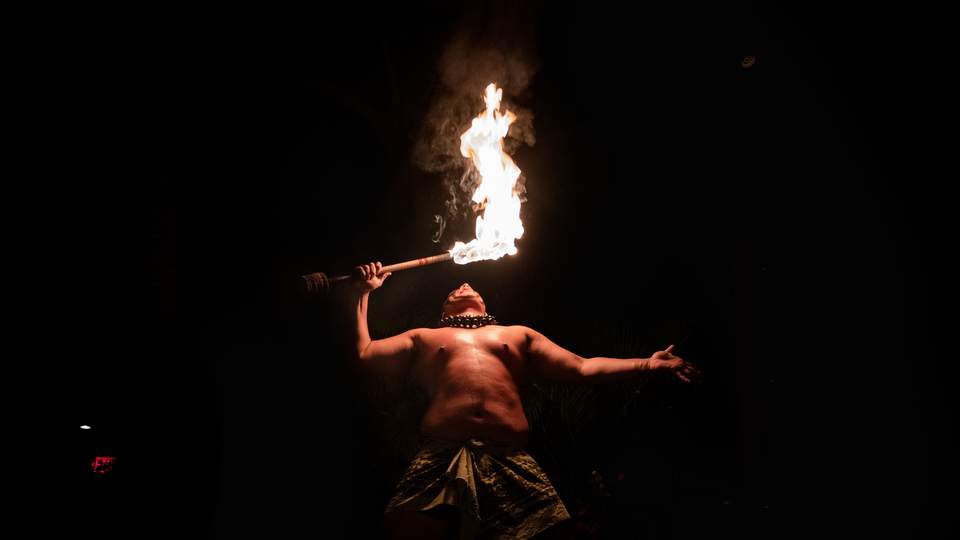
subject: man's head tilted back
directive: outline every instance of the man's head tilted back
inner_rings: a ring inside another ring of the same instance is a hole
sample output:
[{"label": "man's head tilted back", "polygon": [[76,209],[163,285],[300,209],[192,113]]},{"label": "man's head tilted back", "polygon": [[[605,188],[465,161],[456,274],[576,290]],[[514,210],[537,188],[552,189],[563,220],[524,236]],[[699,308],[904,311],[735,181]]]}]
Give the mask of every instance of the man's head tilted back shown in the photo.
[{"label": "man's head tilted back", "polygon": [[477,292],[468,283],[464,283],[448,294],[442,306],[442,316],[445,317],[457,315],[475,315],[486,314],[486,309],[484,301],[481,295]]}]

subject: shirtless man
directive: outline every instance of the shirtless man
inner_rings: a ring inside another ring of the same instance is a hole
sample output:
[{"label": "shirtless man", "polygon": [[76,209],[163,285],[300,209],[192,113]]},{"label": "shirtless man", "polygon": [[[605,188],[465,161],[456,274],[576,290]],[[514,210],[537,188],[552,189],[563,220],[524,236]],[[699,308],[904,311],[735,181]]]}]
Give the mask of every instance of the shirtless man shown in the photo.
[{"label": "shirtless man", "polygon": [[416,328],[385,339],[371,340],[367,323],[369,293],[381,286],[390,273],[382,273],[379,261],[356,268],[360,276],[350,303],[356,308],[356,359],[366,371],[400,377],[409,374],[427,393],[430,403],[420,425],[422,448],[400,482],[385,515],[388,532],[397,538],[441,538],[450,534],[457,520],[468,537],[529,538],[570,517],[547,478],[523,448],[528,443],[529,427],[521,402],[520,391],[531,377],[569,383],[623,380],[654,372],[671,373],[685,383],[700,378],[699,370],[671,353],[672,345],[648,358],[621,359],[598,357],[585,359],[561,347],[533,329],[523,326],[501,326],[487,313],[483,297],[466,283],[449,293],[442,307],[440,329]]}]

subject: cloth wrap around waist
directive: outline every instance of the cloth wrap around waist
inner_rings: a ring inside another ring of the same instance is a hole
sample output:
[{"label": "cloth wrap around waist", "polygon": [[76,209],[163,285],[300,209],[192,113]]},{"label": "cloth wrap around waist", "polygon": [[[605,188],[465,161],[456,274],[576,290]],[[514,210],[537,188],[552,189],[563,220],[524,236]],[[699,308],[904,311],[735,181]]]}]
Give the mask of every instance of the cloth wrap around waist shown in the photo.
[{"label": "cloth wrap around waist", "polygon": [[393,496],[387,505],[386,512],[413,510],[424,511],[448,505],[460,510],[460,539],[487,538],[505,538],[518,539],[529,538],[554,524],[569,518],[569,514],[546,475],[532,457],[520,447],[471,439],[464,441],[449,441],[421,436],[418,452],[400,480]]}]

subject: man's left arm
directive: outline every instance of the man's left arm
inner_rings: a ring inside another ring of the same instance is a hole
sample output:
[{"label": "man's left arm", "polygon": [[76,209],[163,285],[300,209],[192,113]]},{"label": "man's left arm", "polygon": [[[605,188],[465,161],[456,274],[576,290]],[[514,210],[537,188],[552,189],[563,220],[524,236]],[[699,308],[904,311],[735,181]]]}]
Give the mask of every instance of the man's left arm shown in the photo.
[{"label": "man's left arm", "polygon": [[662,373],[671,373],[684,382],[692,382],[700,379],[701,375],[698,369],[672,353],[672,345],[648,358],[639,358],[623,359],[602,357],[584,358],[559,346],[535,330],[524,328],[527,339],[527,355],[535,372],[544,378],[561,382],[610,382],[620,380],[628,380],[645,374]]}]

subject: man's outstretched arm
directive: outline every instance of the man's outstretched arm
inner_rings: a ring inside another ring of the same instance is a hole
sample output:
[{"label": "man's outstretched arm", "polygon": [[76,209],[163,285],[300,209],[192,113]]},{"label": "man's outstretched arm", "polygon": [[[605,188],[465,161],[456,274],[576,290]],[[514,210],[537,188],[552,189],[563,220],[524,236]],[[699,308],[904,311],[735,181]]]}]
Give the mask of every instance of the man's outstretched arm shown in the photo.
[{"label": "man's outstretched arm", "polygon": [[679,357],[672,354],[672,345],[665,350],[656,352],[649,358],[639,358],[623,359],[602,357],[584,358],[559,346],[538,332],[526,328],[528,357],[535,371],[545,378],[562,382],[604,382],[622,380],[657,372],[672,373],[683,382],[692,382],[700,378],[699,370]]},{"label": "man's outstretched arm", "polygon": [[415,348],[416,330],[411,330],[392,337],[378,340],[372,340],[368,330],[367,316],[370,292],[380,287],[384,281],[391,273],[380,274],[381,264],[377,261],[357,268],[362,278],[351,295],[350,304],[354,311],[355,324],[351,326],[355,331],[356,359],[363,369],[386,375],[400,375],[404,373],[412,361]]}]

